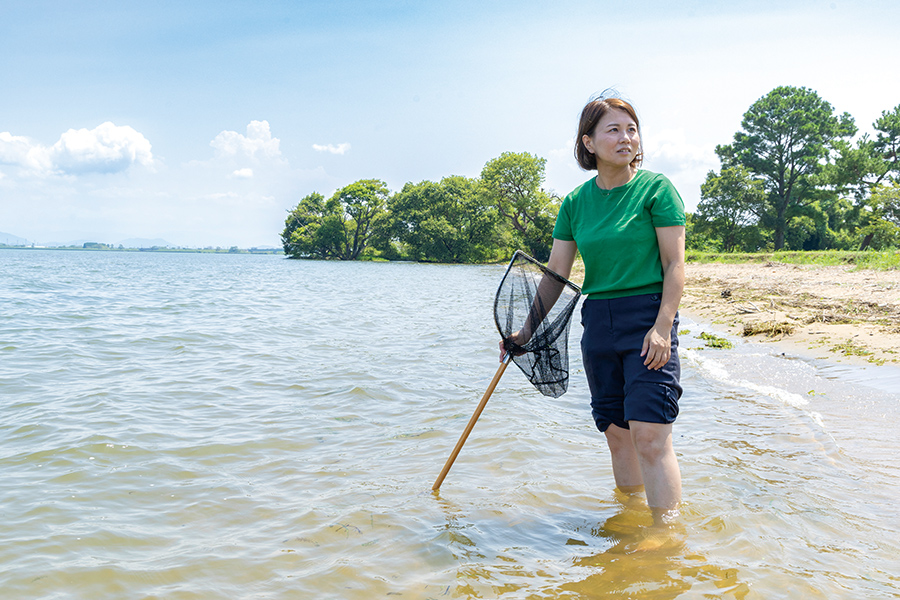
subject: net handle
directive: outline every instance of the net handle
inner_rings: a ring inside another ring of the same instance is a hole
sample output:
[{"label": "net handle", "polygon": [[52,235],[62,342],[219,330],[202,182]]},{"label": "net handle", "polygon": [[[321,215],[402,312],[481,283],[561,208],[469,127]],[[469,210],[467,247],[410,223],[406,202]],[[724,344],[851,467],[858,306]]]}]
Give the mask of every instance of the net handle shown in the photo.
[{"label": "net handle", "polygon": [[480,402],[439,475],[436,480],[432,488],[433,491],[438,491],[446,476],[459,454],[469,435],[487,404],[490,397],[511,360],[511,356],[508,352],[504,357],[498,369],[483,396]]}]

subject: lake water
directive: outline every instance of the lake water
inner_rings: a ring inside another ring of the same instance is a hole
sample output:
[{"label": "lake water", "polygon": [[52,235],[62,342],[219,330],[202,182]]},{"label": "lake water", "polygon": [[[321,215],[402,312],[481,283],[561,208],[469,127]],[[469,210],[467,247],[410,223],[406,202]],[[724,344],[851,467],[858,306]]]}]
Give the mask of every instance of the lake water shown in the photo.
[{"label": "lake water", "polygon": [[27,599],[720,598],[900,598],[900,376],[894,367],[862,369],[781,355],[772,347],[739,341],[733,350],[698,349],[704,324],[683,319],[684,398],[674,437],[684,479],[682,518],[671,537],[656,541],[644,500],[615,493],[606,445],[592,424],[577,343],[581,326],[573,323],[570,390],[558,400],[539,395],[511,365],[438,494],[429,489],[496,370],[497,338],[490,310],[504,267],[292,261],[277,256],[0,250],[0,588],[3,598]]}]

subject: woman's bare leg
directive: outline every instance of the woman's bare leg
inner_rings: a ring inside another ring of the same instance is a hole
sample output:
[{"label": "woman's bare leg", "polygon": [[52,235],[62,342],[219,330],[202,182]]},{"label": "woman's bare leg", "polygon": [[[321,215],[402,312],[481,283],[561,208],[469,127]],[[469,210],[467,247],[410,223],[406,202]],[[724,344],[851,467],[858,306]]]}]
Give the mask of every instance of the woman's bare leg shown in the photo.
[{"label": "woman's bare leg", "polygon": [[630,431],[611,424],[605,432],[607,443],[611,453],[613,470],[617,487],[623,492],[628,493],[643,491],[644,482],[642,476],[640,461],[634,445]]},{"label": "woman's bare leg", "polygon": [[680,471],[672,443],[672,425],[629,421],[631,437],[640,466],[640,471],[645,487],[648,505],[656,512],[676,510],[681,500],[681,480]]}]

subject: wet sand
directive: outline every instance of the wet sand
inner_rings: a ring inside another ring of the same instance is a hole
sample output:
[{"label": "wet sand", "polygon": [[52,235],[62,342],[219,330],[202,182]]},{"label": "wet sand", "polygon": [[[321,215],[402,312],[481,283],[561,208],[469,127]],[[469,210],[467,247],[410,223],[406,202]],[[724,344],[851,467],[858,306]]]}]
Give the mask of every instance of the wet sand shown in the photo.
[{"label": "wet sand", "polygon": [[722,331],[758,342],[774,343],[783,347],[786,352],[852,364],[900,364],[900,271],[853,270],[852,266],[820,266],[771,263],[763,264],[690,263],[686,265],[686,284],[680,311],[699,320],[711,323]]}]

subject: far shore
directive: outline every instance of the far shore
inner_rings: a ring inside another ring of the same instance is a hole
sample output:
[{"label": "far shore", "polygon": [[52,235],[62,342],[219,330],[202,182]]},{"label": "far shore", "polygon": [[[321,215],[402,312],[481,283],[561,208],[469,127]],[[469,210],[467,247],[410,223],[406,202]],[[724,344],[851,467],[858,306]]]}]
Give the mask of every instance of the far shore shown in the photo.
[{"label": "far shore", "polygon": [[193,248],[162,246],[144,247],[120,247],[103,244],[88,246],[63,246],[9,245],[0,244],[0,250],[29,250],[76,251],[99,252],[151,252],[174,253],[201,253],[224,254],[283,254],[283,250],[279,248],[261,248],[215,247]]}]

